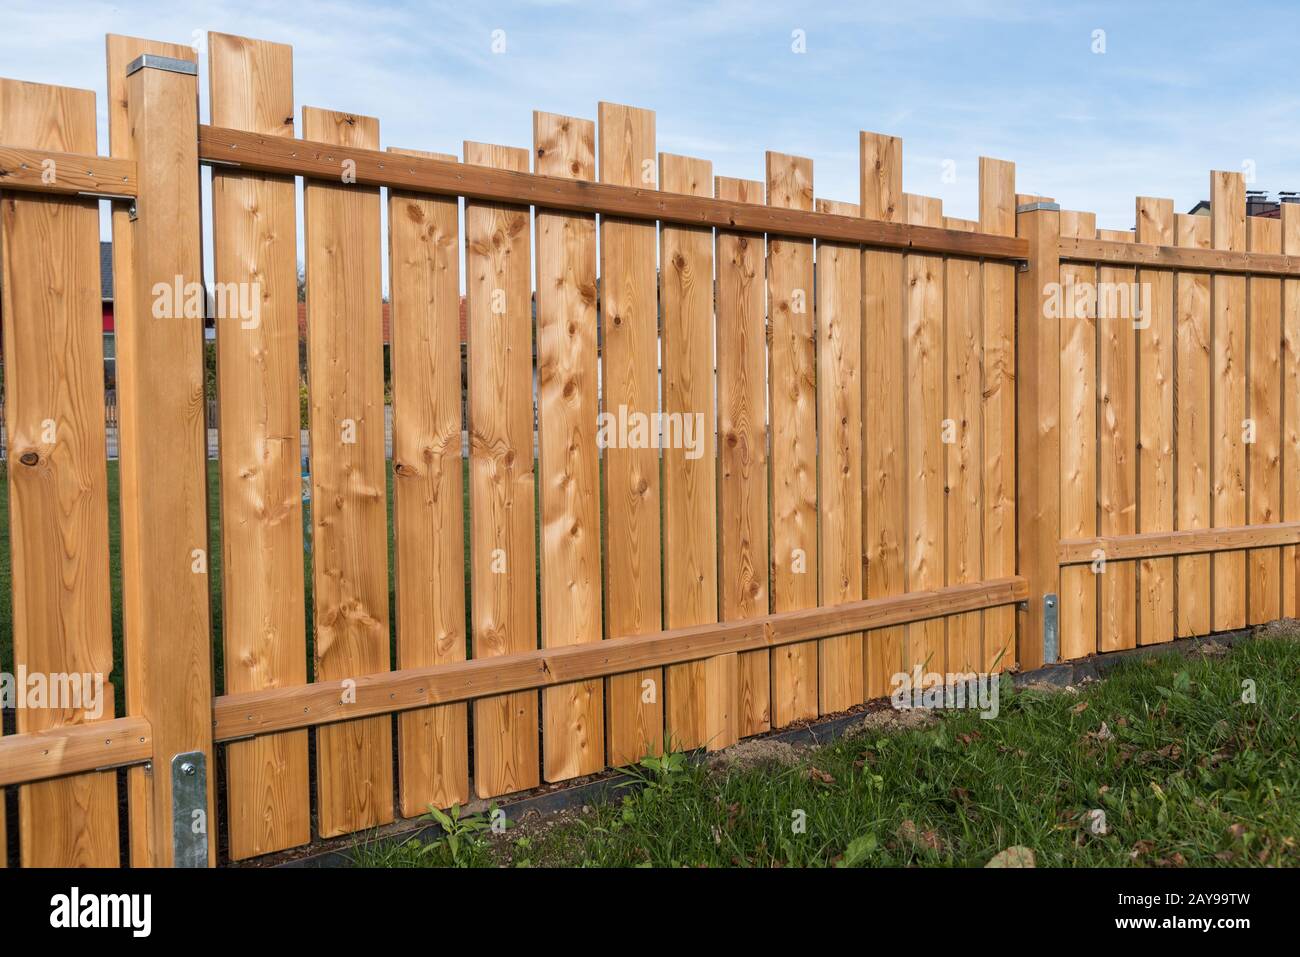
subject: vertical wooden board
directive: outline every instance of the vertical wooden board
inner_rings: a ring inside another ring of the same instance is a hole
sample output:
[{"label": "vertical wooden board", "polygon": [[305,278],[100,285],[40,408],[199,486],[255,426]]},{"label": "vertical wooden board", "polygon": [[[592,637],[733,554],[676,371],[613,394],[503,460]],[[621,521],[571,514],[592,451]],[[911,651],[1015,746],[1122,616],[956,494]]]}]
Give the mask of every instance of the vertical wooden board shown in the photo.
[{"label": "vertical wooden board", "polygon": [[[1247,281],[1244,276],[1214,274],[1212,281],[1213,398],[1212,455],[1212,526],[1243,526],[1247,521],[1246,498],[1246,449],[1243,439],[1247,386]],[[1240,173],[1212,171],[1211,176],[1212,248],[1239,251],[1247,249],[1244,180]],[[1212,625],[1214,631],[1242,628],[1246,623],[1246,556],[1244,551],[1216,552],[1212,557],[1213,602]]]},{"label": "vertical wooden board", "polygon": [[[772,526],[772,611],[779,612],[816,606],[818,598],[816,378],[815,374],[813,241],[769,235],[768,248],[770,477]],[[817,642],[803,642],[779,647],[772,652],[772,724],[778,728],[819,714]],[[766,155],[767,205],[809,211],[813,209],[813,171],[812,160],[769,151]]]},{"label": "vertical wooden board", "polygon": [[[106,38],[108,132],[111,156],[136,160],[137,152],[130,118],[127,65],[145,53],[196,63],[197,55],[190,46],[110,34]],[[115,317],[136,315],[136,276],[142,265],[133,223],[132,203],[116,202],[112,204],[114,295]],[[129,818],[129,857],[133,866],[147,866],[153,862],[155,821],[152,814],[155,780],[139,765],[127,770]],[[133,664],[142,660],[144,633],[126,623],[139,620],[145,610],[139,588],[131,583],[137,570],[124,556],[122,595],[123,638],[128,711],[152,697]],[[120,317],[114,335],[119,373],[137,367],[135,336],[124,335]],[[136,401],[135,390],[118,388],[119,421],[129,434]],[[122,488],[130,486],[133,481],[134,457],[129,449],[120,458]],[[124,502],[122,509],[124,523],[130,519],[132,506]]]},{"label": "vertical wooden board", "polygon": [[[1100,265],[1097,272],[1097,323],[1099,335],[1098,392],[1099,469],[1098,474],[1099,530],[1101,535],[1129,535],[1137,532],[1137,423],[1136,336],[1131,296],[1136,279],[1135,269]],[[1136,647],[1138,638],[1136,562],[1107,560],[1099,577],[1099,650],[1103,652]],[[1098,229],[1097,238],[1112,241],[1133,241],[1131,232]]]},{"label": "vertical wooden board", "polygon": [[[391,366],[393,415],[394,568],[397,624],[397,662],[399,668],[427,667],[465,660],[466,648],[461,363],[459,307],[459,215],[457,198],[388,190]],[[398,798],[403,817],[418,816],[431,805],[444,808],[469,801],[468,706],[456,704],[398,713]],[[457,162],[454,155],[390,149],[392,153]]]},{"label": "vertical wooden board", "polygon": [[[1166,532],[1174,529],[1174,486],[1176,466],[1174,440],[1174,276],[1171,270],[1138,270],[1138,294],[1142,312],[1137,317],[1138,335],[1138,532]],[[1142,645],[1167,642],[1173,639],[1175,619],[1174,562],[1172,556],[1144,560],[1138,563],[1139,640]],[[1139,197],[1136,209],[1136,242],[1166,246],[1174,246],[1174,216],[1172,200]]]},{"label": "vertical wooden board", "polygon": [[[1061,538],[1091,537],[1097,534],[1097,317],[1095,291],[1097,270],[1094,265],[1062,262],[1060,266],[1061,315],[1061,433],[1060,454]],[[1060,657],[1065,661],[1086,657],[1097,652],[1098,576],[1099,564],[1061,567],[1060,571],[1059,619]],[[1092,238],[1096,236],[1095,213],[1062,211],[1060,217],[1062,238]]]},{"label": "vertical wooden board", "polygon": [[[465,207],[467,317],[468,333],[472,613],[474,657],[482,658],[536,650],[537,630],[531,300],[529,207],[468,201]],[[474,701],[474,784],[477,797],[486,798],[533,787],[539,783],[538,694],[531,690]],[[528,172],[528,150],[466,142],[463,159],[469,164]]]},{"label": "vertical wooden board", "polygon": [[[718,229],[716,236],[717,301],[717,347],[719,582],[720,617],[724,621],[763,616],[769,612],[766,396],[766,321],[764,280],[764,236]],[[766,732],[770,727],[770,654],[766,650],[739,654],[736,732],[741,737]],[[763,182],[716,177],[714,190],[719,199],[760,204],[765,200]]]},{"label": "vertical wooden board", "polygon": [[[980,581],[983,576],[982,499],[981,357],[982,349],[980,262],[971,258],[948,258],[945,272],[946,366],[941,433],[945,453],[946,529],[947,542],[945,584],[952,585]],[[948,621],[948,672],[968,674],[986,671],[982,645],[982,612],[972,612],[951,617]]]},{"label": "vertical wooden board", "polygon": [[[297,685],[307,682],[305,626],[301,476],[295,182],[291,179],[216,167],[212,179],[214,281],[240,311],[225,310],[216,323],[218,393],[224,668],[226,694]],[[306,730],[230,743],[225,751],[230,858],[238,860],[310,842],[310,787]],[[289,46],[211,32],[208,41],[212,124],[272,136],[294,137],[292,50]],[[251,316],[242,307],[256,305]]]},{"label": "vertical wooden board", "polygon": [[[1282,279],[1259,277],[1249,278],[1247,332],[1248,349],[1246,430],[1250,430],[1246,440],[1247,464],[1247,503],[1249,524],[1269,524],[1281,521],[1282,509],[1281,489],[1282,419]],[[1281,548],[1251,549],[1247,554],[1247,611],[1249,624],[1260,624],[1281,618]],[[1282,251],[1281,219],[1248,217],[1248,245],[1251,251],[1278,254]]]},{"label": "vertical wooden board", "polygon": [[[717,541],[713,334],[713,242],[711,229],[664,225],[660,233],[660,298],[662,321],[663,481],[664,510],[663,521],[665,627],[672,628],[717,621]],[[734,702],[725,699],[709,678],[724,662],[699,660],[665,669],[666,733],[674,748],[724,747],[737,741]],[[712,165],[706,161],[660,153],[660,189],[666,192],[708,197],[712,189]],[[736,668],[739,659],[729,654],[725,667]],[[735,679],[724,682],[735,688]]]},{"label": "vertical wooden board", "polygon": [[[983,574],[990,578],[1011,576],[1016,573],[1015,448],[1016,382],[1015,377],[1015,265],[1008,263],[986,262],[981,266],[983,342],[981,347],[982,401],[982,494]],[[979,163],[979,229],[983,232],[1006,236],[1016,235],[1015,164],[981,156]],[[986,610],[983,614],[983,672],[1009,670],[1016,662],[1016,610],[1011,606]]]},{"label": "vertical wooden board", "polygon": [[1058,550],[1060,538],[1060,399],[1061,325],[1050,309],[1050,291],[1061,282],[1059,254],[1061,219],[1059,210],[1045,200],[1025,200],[1017,193],[1016,233],[1028,243],[1026,266],[1016,274],[1016,339],[1015,343],[1016,395],[1016,461],[1023,464],[1016,474],[1016,569],[1027,581],[1030,596],[1018,620],[1017,662],[1020,669],[1038,668],[1048,660],[1046,636],[1049,598],[1059,586]]},{"label": "vertical wooden board", "polygon": [[[337,680],[390,670],[388,590],[379,190],[311,179],[304,184],[313,556],[314,647],[316,680]],[[336,836],[393,820],[391,720],[386,716],[325,725],[316,730],[318,829],[322,837]],[[304,106],[304,138],[344,146],[377,149],[380,141],[377,119]]]},{"label": "vertical wooden board", "polygon": [[[938,256],[908,254],[905,259],[907,330],[907,440],[908,472],[907,500],[908,532],[907,567],[908,592],[943,587],[945,572],[944,446],[942,439],[944,360],[944,259]],[[906,671],[920,666],[923,674],[943,674],[947,669],[945,642],[946,620],[933,619],[907,625]],[[939,226],[943,220],[940,200],[906,193],[907,219],[911,225]]]},{"label": "vertical wooden board", "polygon": [[[816,276],[815,317],[818,419],[820,434],[818,443],[820,604],[831,606],[861,599],[863,592],[862,557],[862,385],[860,379],[861,350],[862,250],[856,245],[818,241],[816,248]],[[821,714],[840,712],[864,701],[866,672],[862,633],[851,633],[822,640],[819,644],[819,698]],[[817,211],[837,215],[859,217],[859,205],[817,200]]]},{"label": "vertical wooden board", "polygon": [[[659,411],[658,352],[658,310],[656,280],[656,224],[602,216],[600,222],[602,413],[626,421],[629,415],[656,417]],[[619,637],[658,631],[661,625],[660,465],[657,449],[619,445],[604,448],[604,545],[606,637]],[[661,669],[648,669],[606,679],[606,729],[609,765],[634,763],[644,756],[663,752],[663,694]],[[644,189],[655,189],[655,117],[652,111],[602,102],[598,114],[600,182]]]},{"label": "vertical wooden board", "polygon": [[[597,438],[598,391],[596,309],[596,216],[538,210],[536,217],[536,308],[541,537],[541,634],[543,647],[558,647],[601,640],[602,619]],[[604,682],[595,679],[542,690],[544,776],[548,782],[594,773],[604,767]],[[536,173],[588,181],[595,181],[595,126],[592,121],[534,111],[533,120]]]},{"label": "vertical wooden board", "polygon": [[[1211,526],[1211,430],[1212,396],[1211,275],[1203,272],[1177,272],[1175,279],[1176,324],[1175,401],[1176,476],[1175,528],[1181,530],[1205,529]],[[1211,555],[1176,556],[1175,560],[1177,637],[1207,635],[1211,630]],[[1209,217],[1179,213],[1174,220],[1178,247],[1210,249],[1211,225]]]},{"label": "vertical wooden board", "polygon": [[[902,253],[868,248],[863,254],[861,392],[864,460],[862,468],[863,551],[865,556],[864,597],[873,598],[902,594],[906,589],[906,457],[905,406],[907,366],[903,258]],[[860,213],[864,218],[895,223],[905,222],[901,184],[902,142],[896,137],[866,132],[860,133]],[[904,669],[905,626],[868,631],[864,636],[865,693],[870,699],[890,694],[892,678]]]},{"label": "vertical wooden board", "polygon": [[[1283,406],[1282,487],[1282,522],[1300,521],[1300,279],[1284,279],[1282,283],[1282,344],[1283,354],[1282,387]],[[1282,549],[1282,616],[1297,617],[1300,613],[1300,557],[1296,546],[1288,546]],[[1300,255],[1300,204],[1284,203],[1281,208],[1282,236],[1282,250],[1287,255]]]},{"label": "vertical wooden board", "polygon": [[[10,524],[14,666],[32,675],[86,675],[92,683],[71,700],[17,709],[17,731],[25,733],[113,717],[112,654],[102,352],[99,317],[98,207],[96,201],[5,192],[0,195],[0,293],[2,300]],[[116,776],[109,771],[44,781],[18,788],[20,861],[24,867],[118,866],[119,858]],[[79,154],[97,152],[93,92],[0,79],[0,143]]]}]

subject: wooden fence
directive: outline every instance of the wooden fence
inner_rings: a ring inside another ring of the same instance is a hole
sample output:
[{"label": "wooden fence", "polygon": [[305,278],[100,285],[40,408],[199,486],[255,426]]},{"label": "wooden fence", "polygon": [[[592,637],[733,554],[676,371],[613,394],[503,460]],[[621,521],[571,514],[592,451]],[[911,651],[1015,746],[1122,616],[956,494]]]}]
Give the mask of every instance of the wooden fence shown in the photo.
[{"label": "wooden fence", "polygon": [[[196,57],[188,46],[108,37],[110,155],[97,156],[93,93],[0,80],[0,226],[15,666],[36,674],[93,673],[126,682],[125,715],[68,707],[18,708],[16,733],[0,740],[0,786],[18,787],[18,860],[24,865],[198,865],[245,859],[444,807],[588,775],[670,748],[712,748],[888,695],[898,672],[990,673],[1293,614],[1296,588],[1300,221],[1288,205],[1280,222],[1246,221],[1240,176],[1215,173],[1214,217],[1173,217],[1170,201],[1139,200],[1138,235],[1113,234],[1041,197],[1016,195],[1012,163],[980,160],[978,222],[944,217],[939,200],[902,192],[900,140],[862,132],[858,203],[815,198],[812,160],[769,151],[764,182],[716,176],[708,160],[657,153],[653,112],[602,102],[596,121],[536,112],[529,149],[465,142],[463,157],[381,147],[378,119],[305,106],[297,133],[290,47],[214,33],[208,39],[211,124],[198,122]],[[205,216],[210,220],[215,283],[257,290],[258,322],[217,318],[220,576],[210,575],[202,319],[159,300],[200,280]],[[122,646],[115,666],[96,248],[100,198],[112,198],[120,424]],[[305,516],[300,472],[295,177],[304,178],[311,502]],[[1144,326],[1052,300],[1052,285],[1136,283]],[[385,459],[381,241],[388,242],[393,458]],[[463,423],[458,301],[467,293],[469,421]],[[214,671],[211,602],[219,595],[222,670]],[[118,775],[125,775],[127,847],[119,847]],[[211,209],[200,204],[200,164],[212,169]]]}]

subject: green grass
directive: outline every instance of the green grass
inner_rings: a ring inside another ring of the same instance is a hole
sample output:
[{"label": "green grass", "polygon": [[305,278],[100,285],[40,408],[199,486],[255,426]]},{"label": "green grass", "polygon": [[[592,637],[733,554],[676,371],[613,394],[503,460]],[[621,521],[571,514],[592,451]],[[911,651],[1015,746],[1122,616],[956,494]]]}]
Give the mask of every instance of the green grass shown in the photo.
[{"label": "green grass", "polygon": [[[1029,847],[1040,866],[1195,866],[1300,865],[1300,682],[1300,641],[1281,639],[1247,641],[1222,658],[1186,658],[1175,653],[1123,664],[1111,677],[1076,694],[1033,690],[1002,694],[1000,716],[987,721],[970,712],[955,713],[928,730],[859,734],[807,753],[796,765],[717,771],[676,757],[662,766],[639,769],[645,787],[544,828],[529,823],[503,834],[463,830],[454,856],[446,842],[373,842],[358,846],[358,861],[364,866],[511,865],[564,866],[981,866],[1009,846]],[[1087,821],[1094,810],[1105,811],[1105,834],[1094,833]],[[1243,703],[1243,681],[1255,684],[1258,704]],[[793,824],[802,817],[807,825],[801,834]]]}]

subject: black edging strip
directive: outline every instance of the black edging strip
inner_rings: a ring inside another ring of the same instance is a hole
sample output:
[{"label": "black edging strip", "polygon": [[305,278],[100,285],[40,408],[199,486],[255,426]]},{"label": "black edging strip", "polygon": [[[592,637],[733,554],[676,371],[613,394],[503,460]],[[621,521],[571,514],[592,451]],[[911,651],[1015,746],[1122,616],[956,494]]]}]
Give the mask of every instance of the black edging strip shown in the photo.
[{"label": "black edging strip", "polygon": [[[1188,655],[1207,643],[1233,646],[1252,637],[1252,628],[1113,652],[1047,666],[1027,672],[1012,674],[1014,684],[1018,689],[1030,684],[1077,685],[1086,680],[1100,681],[1119,664],[1173,651]],[[580,784],[565,786],[498,805],[512,821],[533,813],[548,815],[610,800],[642,785],[639,779],[616,769]],[[370,840],[431,841],[443,835],[442,826],[419,820],[403,822],[370,832],[370,837],[349,836],[332,840],[334,847],[323,847],[314,852],[284,860],[290,851],[231,866],[263,866],[293,868],[353,867],[356,844]],[[745,740],[765,740],[790,744],[820,746],[837,739],[869,713],[882,710],[888,699],[876,699],[845,713],[769,735],[757,736]],[[465,810],[481,814],[492,802],[474,801]],[[711,754],[699,750],[686,756],[694,763],[703,763]]]}]

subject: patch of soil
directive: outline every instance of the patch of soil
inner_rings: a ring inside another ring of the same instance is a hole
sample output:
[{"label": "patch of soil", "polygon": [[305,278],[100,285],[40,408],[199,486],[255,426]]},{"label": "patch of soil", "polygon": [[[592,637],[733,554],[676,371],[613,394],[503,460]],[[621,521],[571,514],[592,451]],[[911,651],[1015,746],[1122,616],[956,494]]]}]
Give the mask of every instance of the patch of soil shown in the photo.
[{"label": "patch of soil", "polygon": [[930,709],[916,708],[917,709],[897,710],[892,709],[877,711],[869,714],[845,730],[845,736],[889,734],[912,730],[923,730],[938,724],[940,718]]},{"label": "patch of soil", "polygon": [[1257,627],[1254,633],[1254,638],[1262,640],[1290,640],[1295,641],[1300,640],[1300,619],[1281,619]]},{"label": "patch of soil", "polygon": [[[547,814],[535,809],[528,811],[518,819],[511,822],[511,826],[503,833],[491,835],[495,861],[499,866],[514,867],[518,861],[531,860],[534,864],[538,848],[549,831],[558,826],[567,825],[592,813],[592,809],[588,804],[577,808],[570,808]],[[528,846],[521,848],[518,843],[522,839],[528,839]]]},{"label": "patch of soil", "polygon": [[1226,645],[1214,640],[1208,640],[1198,644],[1189,652],[1193,655],[1208,658],[1222,658],[1228,655],[1231,649],[1230,646]]},{"label": "patch of soil", "polygon": [[809,750],[810,746],[794,745],[780,740],[756,738],[744,741],[711,754],[707,760],[707,767],[712,771],[747,770],[775,765],[785,767],[797,765]]}]

